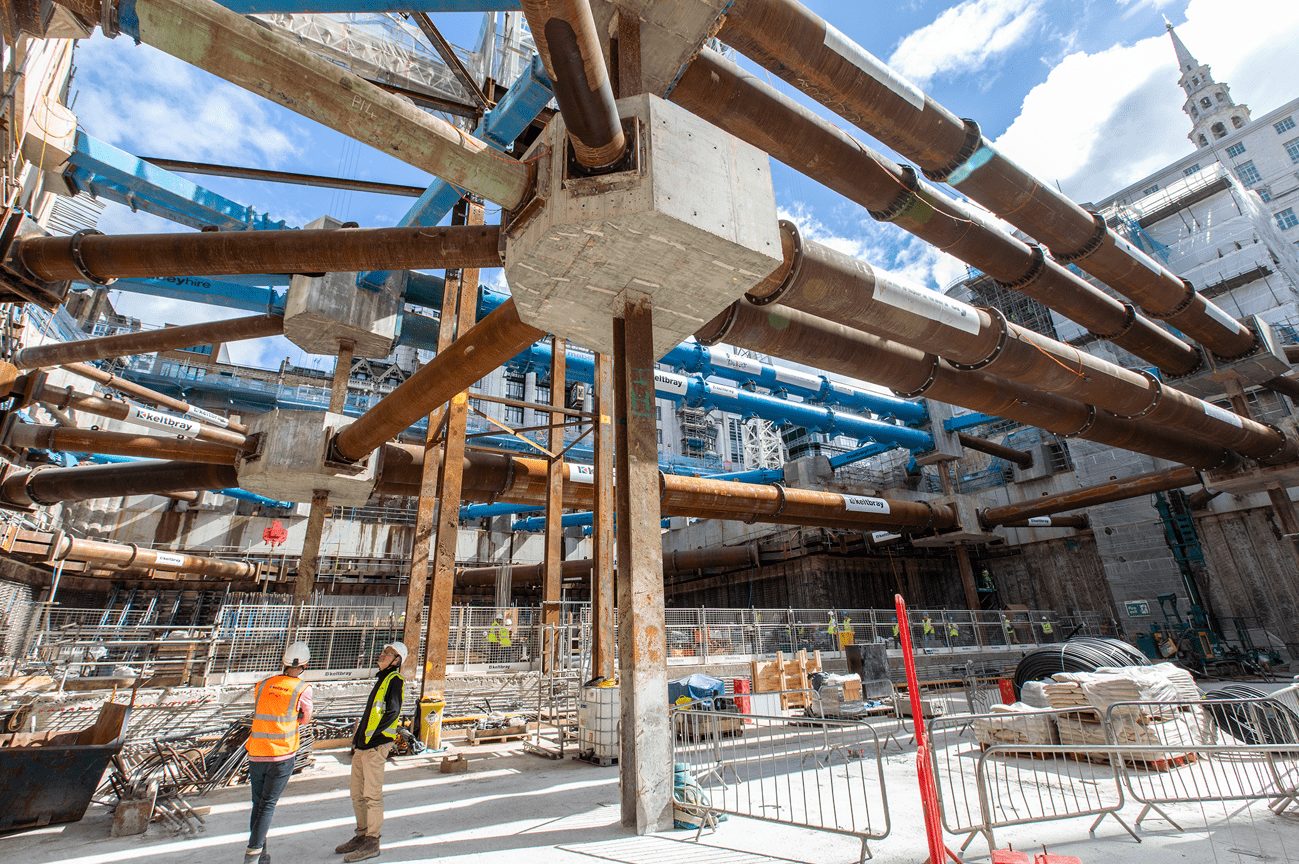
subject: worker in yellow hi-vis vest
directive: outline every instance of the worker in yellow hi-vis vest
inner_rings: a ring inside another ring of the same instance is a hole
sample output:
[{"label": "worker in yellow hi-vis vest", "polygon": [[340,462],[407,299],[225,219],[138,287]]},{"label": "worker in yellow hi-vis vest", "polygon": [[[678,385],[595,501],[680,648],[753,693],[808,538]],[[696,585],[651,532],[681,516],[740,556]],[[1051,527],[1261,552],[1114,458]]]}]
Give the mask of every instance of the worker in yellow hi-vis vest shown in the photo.
[{"label": "worker in yellow hi-vis vest", "polygon": [[955,647],[959,639],[960,634],[957,626],[955,622],[949,622],[948,625],[947,634],[949,647]]},{"label": "worker in yellow hi-vis vest", "polygon": [[1055,642],[1054,627],[1052,623],[1048,620],[1047,616],[1043,616],[1040,625],[1043,636],[1043,641],[1048,642]]},{"label": "worker in yellow hi-vis vest", "polygon": [[933,622],[930,616],[926,615],[922,619],[922,634],[925,653],[927,654],[931,653],[931,643],[935,633]]},{"label": "worker in yellow hi-vis vest", "polygon": [[899,624],[895,621],[892,626],[892,638],[895,648],[901,648],[900,630]]}]

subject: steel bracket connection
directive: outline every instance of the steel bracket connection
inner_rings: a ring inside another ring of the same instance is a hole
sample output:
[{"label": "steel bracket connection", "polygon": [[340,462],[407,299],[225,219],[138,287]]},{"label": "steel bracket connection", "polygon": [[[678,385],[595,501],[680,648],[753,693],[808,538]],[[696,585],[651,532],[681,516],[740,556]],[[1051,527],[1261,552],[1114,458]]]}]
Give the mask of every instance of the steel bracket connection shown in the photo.
[{"label": "steel bracket connection", "polygon": [[983,139],[980,126],[975,120],[968,118],[962,119],[966,135],[961,147],[948,163],[932,169],[924,169],[925,176],[930,180],[937,183],[945,183],[956,173],[966,166],[971,158],[979,149]]},{"label": "steel bracket connection", "polygon": [[992,350],[984,357],[970,364],[963,364],[948,360],[949,364],[954,368],[963,371],[976,371],[984,368],[996,361],[1008,344],[1010,337],[1010,330],[1009,323],[1004,314],[996,307],[976,307],[986,313],[996,322],[999,329],[997,341]]},{"label": "steel bracket connection", "polygon": [[1104,217],[1094,211],[1089,211],[1095,225],[1093,233],[1079,249],[1069,253],[1063,253],[1053,250],[1053,254],[1057,261],[1066,264],[1075,263],[1086,258],[1100,248],[1109,230]]},{"label": "steel bracket connection", "polygon": [[52,311],[62,303],[68,292],[70,285],[68,281],[46,282],[39,279],[28,270],[17,253],[20,238],[27,236],[48,236],[47,232],[18,207],[13,206],[6,209],[0,229],[0,247],[3,251],[0,261],[0,302],[31,302]]},{"label": "steel bracket connection", "polygon": [[877,221],[884,222],[891,222],[910,208],[917,199],[920,188],[920,180],[916,169],[907,163],[899,166],[904,174],[903,189],[895,199],[884,210],[868,210],[868,214]]}]

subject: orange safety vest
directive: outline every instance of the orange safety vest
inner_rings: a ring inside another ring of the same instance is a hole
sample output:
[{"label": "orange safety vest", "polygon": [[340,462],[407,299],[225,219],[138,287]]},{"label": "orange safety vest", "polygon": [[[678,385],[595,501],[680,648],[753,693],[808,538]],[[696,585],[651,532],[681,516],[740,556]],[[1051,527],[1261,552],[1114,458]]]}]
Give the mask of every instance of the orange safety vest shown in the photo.
[{"label": "orange safety vest", "polygon": [[251,757],[282,757],[296,752],[299,745],[299,724],[298,720],[299,698],[309,683],[293,676],[275,675],[257,685],[254,713],[249,737],[244,746]]}]

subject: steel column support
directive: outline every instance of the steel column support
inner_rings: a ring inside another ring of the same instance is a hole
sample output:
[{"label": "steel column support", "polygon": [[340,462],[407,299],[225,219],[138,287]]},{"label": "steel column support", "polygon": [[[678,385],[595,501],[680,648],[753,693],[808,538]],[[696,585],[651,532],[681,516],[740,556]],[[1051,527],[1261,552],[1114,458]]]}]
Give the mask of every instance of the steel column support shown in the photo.
[{"label": "steel column support", "polygon": [[51,343],[21,349],[14,354],[13,363],[20,368],[27,369],[191,347],[197,345],[254,339],[281,334],[283,330],[282,316],[268,314],[150,330],[69,342]]},{"label": "steel column support", "polygon": [[[562,595],[562,563],[564,555],[562,516],[563,504],[563,487],[567,465],[557,455],[550,459],[547,470],[547,490],[545,510],[546,524],[544,535],[542,603],[542,618],[548,638],[557,634],[551,629],[560,622],[559,614]],[[554,335],[552,344],[550,378],[550,405],[554,408],[565,408],[566,340]],[[549,416],[548,448],[552,454],[559,454],[564,448],[564,427],[558,424],[564,419],[560,413],[552,412]],[[546,645],[542,660],[544,670],[557,660],[557,644]]]},{"label": "steel column support", "polygon": [[[433,541],[431,576],[424,577],[432,586],[427,598],[427,628],[425,638],[425,659],[420,680],[422,697],[440,696],[445,692],[451,609],[454,595],[456,554],[459,526],[459,508],[463,496],[468,397],[467,387],[477,378],[461,382],[465,389],[454,394],[445,408],[445,431],[437,482],[437,504]],[[443,300],[443,327],[439,333],[439,353],[434,363],[450,352],[460,341],[468,341],[477,329],[474,325],[477,303],[478,270],[470,269],[457,274],[448,272]],[[470,225],[482,224],[484,216],[483,205],[476,200],[465,204],[464,221]],[[436,424],[431,414],[429,428],[431,434]]]},{"label": "steel column support", "polygon": [[657,449],[652,309],[647,299],[626,302],[624,318],[614,320],[616,430],[617,570],[618,627],[621,713],[621,750],[620,773],[622,823],[642,834],[664,830],[672,824],[672,754],[668,707],[664,600]]},{"label": "steel column support", "polygon": [[615,618],[615,582],[613,560],[615,540],[613,526],[614,506],[614,428],[613,424],[614,400],[612,359],[606,354],[597,354],[595,358],[594,397],[594,506],[592,539],[594,562],[590,595],[592,599],[592,678],[611,679],[616,673]]},{"label": "steel column support", "polygon": [[[530,167],[485,151],[487,145],[424,111],[408,100],[389,93],[319,56],[289,38],[208,0],[135,0],[126,7],[134,14],[115,16],[123,33],[439,177],[511,209],[523,202],[533,181]],[[105,20],[100,0],[65,0],[64,5],[90,22]],[[339,270],[375,269],[351,267]]]},{"label": "steel column support", "polygon": [[980,611],[981,607],[976,586],[969,549],[967,545],[961,544],[955,547],[955,555],[965,600],[967,608],[975,612]]},{"label": "steel column support", "polygon": [[294,602],[299,604],[309,602],[315,589],[315,582],[319,567],[319,557],[325,519],[329,511],[329,496],[326,490],[314,490],[312,497],[302,551],[298,564],[293,593]]}]

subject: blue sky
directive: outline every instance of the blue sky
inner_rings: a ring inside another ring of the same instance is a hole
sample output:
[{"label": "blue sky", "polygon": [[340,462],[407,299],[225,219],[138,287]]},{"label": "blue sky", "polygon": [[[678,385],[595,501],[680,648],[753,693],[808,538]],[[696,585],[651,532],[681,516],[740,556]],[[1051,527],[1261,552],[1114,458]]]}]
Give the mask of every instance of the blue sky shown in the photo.
[{"label": "blue sky", "polygon": [[[840,30],[900,70],[958,115],[974,117],[1011,157],[1081,201],[1098,198],[1187,153],[1189,122],[1182,114],[1176,67],[1161,16],[1170,18],[1193,53],[1259,115],[1299,94],[1294,48],[1299,42],[1299,2],[1288,0],[903,0],[890,3],[804,1]],[[91,134],[138,154],[423,184],[427,175],[149,48],[97,36],[78,49],[75,110],[83,127]],[[778,164],[773,169],[778,204],[813,236],[933,287],[942,287],[963,272],[963,266],[890,227],[873,223],[860,208]],[[297,225],[326,212],[370,227],[391,224],[406,210],[407,199],[196,176],[196,182]],[[124,296],[118,308],[154,322],[213,318],[211,308]],[[173,230],[164,223],[113,205],[100,226],[106,231]],[[454,42],[470,46],[478,29],[478,15],[440,15],[437,22]],[[294,350],[281,340],[260,342],[235,353],[238,360],[271,365]]]}]

